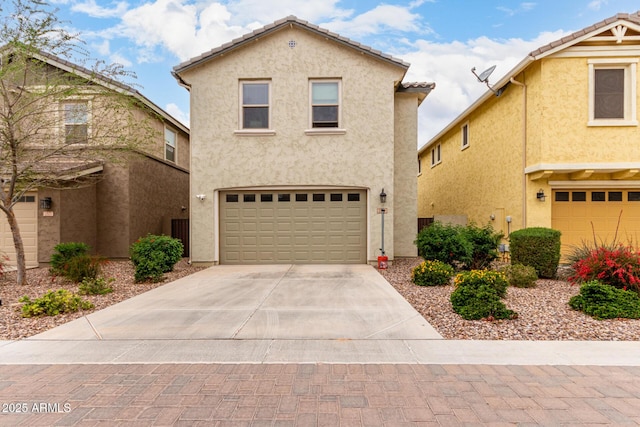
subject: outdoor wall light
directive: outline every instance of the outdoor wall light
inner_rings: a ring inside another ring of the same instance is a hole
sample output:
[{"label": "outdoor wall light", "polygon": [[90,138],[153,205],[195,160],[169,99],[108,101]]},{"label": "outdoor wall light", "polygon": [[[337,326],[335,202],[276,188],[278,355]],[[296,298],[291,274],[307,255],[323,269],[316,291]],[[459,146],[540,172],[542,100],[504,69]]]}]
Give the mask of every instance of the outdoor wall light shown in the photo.
[{"label": "outdoor wall light", "polygon": [[380,201],[382,204],[386,203],[386,196],[387,196],[385,192],[384,193],[384,188],[383,188],[380,194]]},{"label": "outdoor wall light", "polygon": [[546,198],[546,196],[543,189],[541,189],[537,192],[536,196],[537,200],[544,202]]},{"label": "outdoor wall light", "polygon": [[197,196],[196,194],[196,198],[200,200],[200,201],[204,201],[206,199],[206,195],[204,194],[198,194]]},{"label": "outdoor wall light", "polygon": [[40,200],[40,208],[43,210],[51,210],[52,206],[52,198],[50,197],[46,197]]}]

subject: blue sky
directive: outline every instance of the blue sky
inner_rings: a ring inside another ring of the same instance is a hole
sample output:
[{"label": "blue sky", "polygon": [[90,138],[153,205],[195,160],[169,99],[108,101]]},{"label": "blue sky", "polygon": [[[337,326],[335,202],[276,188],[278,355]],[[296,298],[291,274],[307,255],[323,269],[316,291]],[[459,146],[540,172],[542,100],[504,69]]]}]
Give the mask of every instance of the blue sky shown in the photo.
[{"label": "blue sky", "polygon": [[419,108],[419,146],[423,145],[488,89],[476,81],[469,69],[475,66],[479,70],[498,65],[491,80],[495,81],[523,59],[528,52],[559,38],[621,12],[636,12],[640,7],[638,0],[545,0],[533,1],[485,0],[389,0],[385,2],[348,0],[239,0],[225,1],[203,0],[48,0],[59,9],[58,15],[66,21],[69,29],[79,32],[93,57],[119,63],[136,73],[138,89],[155,103],[188,124],[189,116],[189,93],[177,84],[171,73],[172,68],[181,62],[285,16],[293,15],[400,58],[412,64],[404,81],[434,81],[437,87]]}]

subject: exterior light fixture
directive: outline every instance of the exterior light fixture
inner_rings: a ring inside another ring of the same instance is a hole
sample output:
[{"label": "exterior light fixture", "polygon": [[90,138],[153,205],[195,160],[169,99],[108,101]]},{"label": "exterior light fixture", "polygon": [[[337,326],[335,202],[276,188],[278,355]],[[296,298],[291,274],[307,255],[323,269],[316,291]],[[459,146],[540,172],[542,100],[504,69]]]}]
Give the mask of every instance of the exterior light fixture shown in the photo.
[{"label": "exterior light fixture", "polygon": [[386,203],[386,198],[387,196],[385,192],[384,193],[384,188],[383,188],[380,194],[380,201],[382,204]]},{"label": "exterior light fixture", "polygon": [[546,198],[546,196],[543,189],[541,189],[537,192],[536,196],[537,200],[544,202]]},{"label": "exterior light fixture", "polygon": [[197,196],[196,194],[196,198],[200,200],[200,201],[204,201],[206,199],[206,195],[204,194],[198,194]]},{"label": "exterior light fixture", "polygon": [[52,206],[52,198],[50,197],[46,197],[40,200],[40,208],[43,210],[51,210]]}]

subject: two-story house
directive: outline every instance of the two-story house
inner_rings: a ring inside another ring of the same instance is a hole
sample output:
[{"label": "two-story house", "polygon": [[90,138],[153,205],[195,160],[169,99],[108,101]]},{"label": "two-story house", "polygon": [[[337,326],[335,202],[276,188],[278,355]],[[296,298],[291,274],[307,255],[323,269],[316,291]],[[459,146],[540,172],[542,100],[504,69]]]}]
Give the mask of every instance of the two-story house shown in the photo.
[{"label": "two-story house", "polygon": [[[103,108],[105,95],[109,90],[117,91],[130,99],[130,108],[139,125],[149,126],[153,139],[140,145],[140,151],[126,161],[111,161],[109,157],[79,160],[68,150],[66,155],[47,157],[42,161],[31,165],[33,174],[49,173],[48,185],[40,186],[22,195],[14,206],[24,246],[27,267],[34,267],[49,261],[55,245],[62,242],[84,242],[91,246],[96,253],[109,258],[127,258],[129,246],[140,237],[149,234],[171,234],[171,219],[188,219],[189,193],[189,129],[145,97],[135,89],[60,58],[43,52],[33,54],[42,76],[75,76],[68,80],[84,86],[68,99],[63,98],[33,116],[42,121],[46,111],[51,121],[39,125],[44,129],[38,142],[46,148],[73,145],[80,152],[93,133],[100,132],[107,133],[119,127],[98,126],[98,121],[118,120],[117,112]],[[0,251],[8,255],[11,263],[15,262],[15,251],[11,231],[4,215],[0,220]],[[2,174],[6,174],[12,163],[2,158]],[[117,139],[122,135],[109,135],[109,138]],[[36,94],[39,82],[33,81]]]},{"label": "two-story house", "polygon": [[472,221],[481,225],[489,223],[506,233],[526,227],[539,226],[560,230],[564,253],[584,242],[603,241],[611,243],[617,235],[617,242],[627,243],[630,238],[637,244],[640,230],[640,134],[638,124],[640,37],[640,14],[617,14],[534,51],[497,82],[487,92],[419,150],[419,217],[454,222]]},{"label": "two-story house", "polygon": [[416,182],[417,108],[435,85],[431,83],[402,83],[409,64],[294,17],[289,16],[174,67],[174,75],[191,93],[191,256],[194,263],[210,264],[273,263],[367,263],[381,254],[384,217],[384,251],[389,258],[416,255]]}]

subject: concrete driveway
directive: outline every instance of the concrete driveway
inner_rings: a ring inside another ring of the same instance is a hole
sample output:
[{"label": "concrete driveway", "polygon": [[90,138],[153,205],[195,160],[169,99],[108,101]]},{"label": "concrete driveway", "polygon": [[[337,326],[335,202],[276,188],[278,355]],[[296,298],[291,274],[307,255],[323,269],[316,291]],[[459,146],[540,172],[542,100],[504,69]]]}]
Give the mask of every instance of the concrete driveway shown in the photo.
[{"label": "concrete driveway", "polygon": [[176,339],[180,340],[227,339],[257,340],[270,339],[430,339],[441,337],[407,301],[372,267],[367,265],[292,265],[230,266],[225,265],[209,268],[33,337],[37,340],[51,340],[80,339],[87,340]]}]

